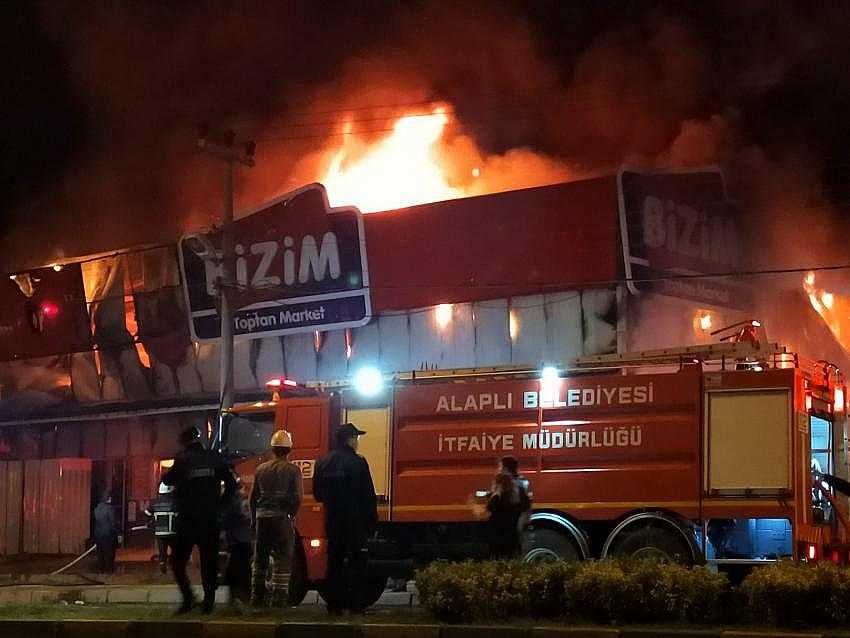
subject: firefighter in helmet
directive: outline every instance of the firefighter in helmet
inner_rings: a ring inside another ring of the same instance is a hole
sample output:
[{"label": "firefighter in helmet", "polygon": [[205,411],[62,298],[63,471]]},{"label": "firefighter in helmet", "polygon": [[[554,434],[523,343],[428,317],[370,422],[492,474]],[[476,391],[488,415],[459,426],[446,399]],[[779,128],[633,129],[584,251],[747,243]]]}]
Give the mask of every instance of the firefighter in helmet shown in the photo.
[{"label": "firefighter in helmet", "polygon": [[[273,458],[259,465],[256,471],[250,502],[252,517],[255,522],[256,538],[252,569],[251,604],[257,606],[268,603],[278,607],[286,604],[288,596],[288,577],[295,543],[294,518],[300,506],[303,494],[301,470],[287,459],[293,445],[291,434],[283,429],[273,433],[270,444]],[[271,592],[265,591],[271,559]]]},{"label": "firefighter in helmet", "polygon": [[[217,450],[207,449],[201,444],[201,433],[196,427],[189,427],[180,434],[180,442],[185,448],[177,456],[173,465],[162,478],[163,484],[174,486],[178,514],[176,535],[173,548],[172,565],[176,581],[182,594],[182,603],[177,613],[188,613],[196,603],[186,571],[187,564],[194,546],[199,549],[204,597],[201,611],[206,614],[213,612],[217,582],[217,563],[219,543],[219,514],[223,504],[231,498],[236,488],[235,477],[222,456]],[[222,496],[222,483],[225,491]]]},{"label": "firefighter in helmet", "polygon": [[167,561],[170,547],[172,547],[176,534],[176,523],[177,513],[173,487],[160,482],[158,490],[158,496],[144,513],[151,518],[151,523],[156,541],[161,572],[165,574],[167,570]]}]

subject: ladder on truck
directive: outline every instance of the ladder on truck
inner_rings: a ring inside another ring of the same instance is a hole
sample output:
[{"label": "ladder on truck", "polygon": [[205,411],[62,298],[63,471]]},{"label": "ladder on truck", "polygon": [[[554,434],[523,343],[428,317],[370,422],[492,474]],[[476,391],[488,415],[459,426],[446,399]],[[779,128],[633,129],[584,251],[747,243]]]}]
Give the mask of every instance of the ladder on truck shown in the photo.
[{"label": "ladder on truck", "polygon": [[576,358],[568,368],[582,370],[595,369],[637,367],[651,365],[682,365],[692,363],[720,363],[723,367],[727,363],[749,362],[755,364],[760,362],[768,367],[796,367],[796,355],[788,351],[785,346],[774,343],[763,344],[744,341],[742,342],[724,342],[672,348],[649,350],[618,354],[590,355]]},{"label": "ladder on truck", "polygon": [[[560,364],[553,364],[560,373],[568,374],[652,366],[681,366],[693,363],[715,363],[721,366],[749,363],[754,366],[791,368],[799,366],[798,357],[784,346],[774,343],[756,343],[747,342],[726,342],[616,354],[592,355],[579,357]],[[477,377],[509,378],[514,377],[539,376],[540,368],[526,365],[499,366],[421,370],[397,373],[392,377],[398,381],[435,380],[455,378],[459,379]],[[336,385],[348,385],[345,381]]]}]

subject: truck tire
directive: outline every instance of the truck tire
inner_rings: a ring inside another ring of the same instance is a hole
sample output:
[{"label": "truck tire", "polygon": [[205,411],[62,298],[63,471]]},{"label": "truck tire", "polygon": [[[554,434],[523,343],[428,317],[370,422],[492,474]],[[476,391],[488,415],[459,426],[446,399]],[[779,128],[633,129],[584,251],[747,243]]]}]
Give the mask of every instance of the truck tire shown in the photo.
[{"label": "truck tire", "polygon": [[365,607],[370,607],[378,602],[386,588],[388,577],[373,575],[368,578],[361,591],[361,601]]},{"label": "truck tire", "polygon": [[297,606],[302,603],[310,587],[310,583],[308,578],[306,558],[300,537],[297,537],[292,559],[289,582],[288,595],[288,606]]},{"label": "truck tire", "polygon": [[649,521],[645,523],[639,523],[628,527],[617,536],[608,555],[616,557],[629,557],[648,560],[653,560],[663,563],[677,563],[685,565],[692,565],[694,561],[692,553],[688,544],[679,532],[665,525],[661,525],[656,522]]},{"label": "truck tire", "polygon": [[[373,576],[368,577],[360,589],[361,602],[365,608],[371,607],[379,600],[386,588],[388,577],[384,576]],[[319,594],[327,605],[328,599],[327,582],[323,580],[316,583]]]},{"label": "truck tire", "polygon": [[547,528],[538,528],[534,529],[527,529],[524,533],[522,539],[522,561],[527,562],[550,562],[558,560],[569,561],[580,561],[580,555],[574,543],[563,533]]}]

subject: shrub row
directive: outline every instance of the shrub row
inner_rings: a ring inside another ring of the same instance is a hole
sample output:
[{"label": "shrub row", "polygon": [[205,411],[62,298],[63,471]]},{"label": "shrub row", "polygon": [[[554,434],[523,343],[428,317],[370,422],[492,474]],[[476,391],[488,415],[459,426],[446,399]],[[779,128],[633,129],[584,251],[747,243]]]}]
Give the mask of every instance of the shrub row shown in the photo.
[{"label": "shrub row", "polygon": [[784,626],[819,626],[847,624],[850,619],[850,569],[829,563],[820,563],[815,566],[787,561],[768,568],[754,570],[744,581],[737,592],[741,602],[751,613],[751,620]]},{"label": "shrub row", "polygon": [[451,622],[492,622],[509,618],[570,619],[608,624],[655,622],[660,623],[685,622],[699,624],[741,622],[787,626],[821,626],[847,623],[850,619],[850,570],[829,564],[809,565],[784,562],[754,570],[739,587],[733,589],[725,575],[714,573],[702,567],[691,568],[638,561],[608,560],[577,563],[523,563],[516,561],[497,561],[456,563],[436,562],[419,572],[416,580],[422,605],[440,620]]}]

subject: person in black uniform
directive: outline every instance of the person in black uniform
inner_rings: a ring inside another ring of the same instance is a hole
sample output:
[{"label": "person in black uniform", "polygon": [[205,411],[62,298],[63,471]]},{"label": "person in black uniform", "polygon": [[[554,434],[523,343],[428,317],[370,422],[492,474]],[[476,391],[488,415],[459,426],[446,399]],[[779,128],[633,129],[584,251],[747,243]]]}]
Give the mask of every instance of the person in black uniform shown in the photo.
[{"label": "person in black uniform", "polygon": [[151,518],[150,525],[153,529],[157,545],[160,568],[162,574],[167,573],[168,556],[173,546],[173,542],[176,535],[176,520],[177,516],[176,505],[174,498],[174,487],[160,483],[158,490],[158,496],[144,513]]},{"label": "person in black uniform", "polygon": [[196,544],[199,549],[204,596],[202,612],[206,614],[211,613],[214,607],[217,582],[217,564],[219,541],[219,514],[223,503],[231,499],[236,489],[236,481],[224,459],[217,451],[205,449],[200,441],[201,432],[192,426],[181,433],[180,440],[185,449],[177,455],[174,464],[162,478],[162,483],[175,486],[175,498],[178,512],[177,530],[172,557],[172,567],[183,601],[178,613],[183,614],[191,610],[195,602],[186,568],[193,548]]},{"label": "person in black uniform", "polygon": [[328,538],[328,558],[326,578],[328,612],[334,615],[347,611],[362,612],[364,607],[359,595],[362,584],[366,577],[367,558],[366,543],[369,536],[374,532],[377,522],[377,499],[367,460],[357,454],[358,437],[366,433],[347,422],[336,431],[335,449],[318,461],[314,474],[313,490],[316,500],[324,504],[326,533]]}]

